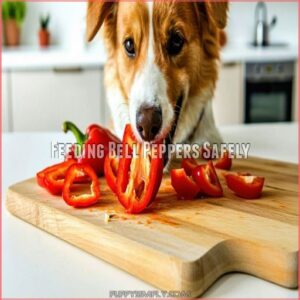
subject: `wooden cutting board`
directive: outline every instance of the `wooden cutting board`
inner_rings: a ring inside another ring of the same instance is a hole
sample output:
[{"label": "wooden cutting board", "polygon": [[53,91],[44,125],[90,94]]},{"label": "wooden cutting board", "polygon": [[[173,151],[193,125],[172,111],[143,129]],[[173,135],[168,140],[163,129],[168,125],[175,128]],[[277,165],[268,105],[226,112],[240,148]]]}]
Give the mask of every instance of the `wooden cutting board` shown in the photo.
[{"label": "wooden cutting board", "polygon": [[75,209],[67,206],[61,198],[52,196],[36,184],[35,179],[30,179],[10,187],[7,194],[7,208],[12,214],[142,279],[163,290],[184,291],[198,297],[221,275],[228,272],[237,271],[248,273],[286,287],[295,288],[298,284],[298,172],[297,165],[255,158],[235,161],[233,171],[245,171],[266,177],[265,188],[261,200],[243,200],[233,195],[223,184],[225,197],[200,199],[188,201],[177,199],[167,176],[164,180],[155,203],[142,215],[127,215],[106,185],[105,180],[101,179],[102,198],[99,204],[87,209]]}]

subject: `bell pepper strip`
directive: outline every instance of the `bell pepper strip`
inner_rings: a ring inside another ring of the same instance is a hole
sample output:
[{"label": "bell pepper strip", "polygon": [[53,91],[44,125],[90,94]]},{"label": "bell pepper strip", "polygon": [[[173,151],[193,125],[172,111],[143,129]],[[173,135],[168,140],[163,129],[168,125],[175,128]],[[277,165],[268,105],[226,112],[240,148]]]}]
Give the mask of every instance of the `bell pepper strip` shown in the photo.
[{"label": "bell pepper strip", "polygon": [[193,178],[195,181],[200,187],[202,192],[209,196],[216,197],[222,197],[223,195],[223,191],[214,167],[212,161],[209,161],[208,163],[204,165],[200,165],[193,170],[193,175],[192,173]]},{"label": "bell pepper strip", "polygon": [[192,158],[186,158],[181,161],[181,168],[183,168],[186,174],[186,175],[191,176],[192,174],[193,169],[197,166],[198,166],[198,164],[196,160]]},{"label": "bell pepper strip", "polygon": [[260,197],[263,189],[264,183],[264,177],[253,176],[250,174],[236,173],[238,174],[226,174],[225,177],[228,188],[233,191],[236,195],[242,198],[249,199],[256,199]]},{"label": "bell pepper strip", "polygon": [[[59,163],[46,168],[36,174],[36,179],[39,186],[46,188],[45,181],[45,174],[50,172],[54,171],[62,166],[66,165],[66,162],[61,162],[63,163]],[[73,160],[70,159],[67,163],[68,166],[72,165],[71,164],[76,162],[77,161]]]},{"label": "bell pepper strip", "polygon": [[49,169],[44,175],[44,186],[51,194],[56,195],[61,195],[63,189],[65,178],[66,173],[69,168],[76,163],[74,160],[69,160],[57,165],[53,166],[55,168],[50,167],[47,169]]},{"label": "bell pepper strip", "polygon": [[107,183],[110,188],[115,194],[117,193],[117,189],[116,184],[119,161],[119,158],[114,154],[108,154],[105,159],[104,166],[104,172],[106,180]]},{"label": "bell pepper strip", "polygon": [[185,169],[181,168],[182,169],[172,169],[170,172],[171,179],[171,183],[174,189],[178,195],[180,199],[192,199],[194,198],[200,193],[201,189],[197,183],[192,179],[194,178],[189,177],[186,172]]},{"label": "bell pepper strip", "polygon": [[[127,213],[136,214],[142,212],[155,198],[162,180],[163,170],[163,156],[159,148],[153,145],[161,145],[158,143],[153,143],[149,151],[146,152],[143,144],[137,142],[135,138],[130,125],[127,124],[124,133],[122,154],[120,158],[117,176],[117,194],[119,202],[123,205]],[[133,146],[137,148],[133,152]]]},{"label": "bell pepper strip", "polygon": [[220,154],[214,152],[212,147],[202,147],[201,150],[201,157],[206,160],[212,160],[214,164],[215,168],[226,170],[230,170],[232,166],[232,159],[228,150],[226,150],[221,153],[221,157],[217,159],[216,155],[217,156],[220,156]]},{"label": "bell pepper strip", "polygon": [[[107,129],[104,128],[95,124],[90,125],[87,129],[85,135],[80,131],[77,126],[71,122],[67,121],[63,125],[63,130],[66,134],[69,130],[74,134],[77,143],[80,147],[72,147],[67,159],[70,158],[72,159],[76,158],[78,163],[87,163],[94,169],[98,176],[103,175],[104,171],[104,163],[105,157],[109,151],[109,143],[121,143],[121,141]],[[79,154],[74,152],[79,148]]]},{"label": "bell pepper strip", "polygon": [[[87,164],[82,164],[76,163],[71,166],[66,173],[66,177],[63,190],[63,198],[66,203],[71,206],[77,208],[81,208],[88,207],[98,202],[100,198],[100,190],[99,181],[97,175],[91,166]],[[91,179],[90,188],[90,193],[83,192],[82,190],[78,192],[72,192],[72,189],[75,179],[83,175],[82,174],[88,175]]]},{"label": "bell pepper strip", "polygon": [[232,166],[232,159],[229,154],[229,151],[225,150],[227,151],[224,151],[221,158],[215,161],[214,160],[214,164],[215,168],[226,170],[230,170]]}]

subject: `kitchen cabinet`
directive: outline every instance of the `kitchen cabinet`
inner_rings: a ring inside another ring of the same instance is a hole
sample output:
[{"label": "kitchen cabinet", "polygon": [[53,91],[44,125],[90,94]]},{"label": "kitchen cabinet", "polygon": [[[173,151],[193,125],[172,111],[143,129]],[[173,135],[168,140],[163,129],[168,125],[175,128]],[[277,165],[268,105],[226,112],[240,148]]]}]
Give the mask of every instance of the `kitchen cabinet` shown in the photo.
[{"label": "kitchen cabinet", "polygon": [[60,131],[63,121],[70,120],[77,124],[82,129],[91,123],[101,123],[105,125],[106,119],[106,108],[102,80],[102,69],[91,69],[72,68],[68,69],[61,69],[21,71],[14,71],[10,72],[10,92],[11,112],[6,113],[12,116],[11,127],[11,131]]},{"label": "kitchen cabinet", "polygon": [[244,109],[243,96],[243,65],[238,63],[228,63],[221,65],[220,69],[219,78],[216,86],[215,95],[213,101],[213,106],[215,118],[217,125],[222,125],[239,124],[243,123],[243,113]]}]

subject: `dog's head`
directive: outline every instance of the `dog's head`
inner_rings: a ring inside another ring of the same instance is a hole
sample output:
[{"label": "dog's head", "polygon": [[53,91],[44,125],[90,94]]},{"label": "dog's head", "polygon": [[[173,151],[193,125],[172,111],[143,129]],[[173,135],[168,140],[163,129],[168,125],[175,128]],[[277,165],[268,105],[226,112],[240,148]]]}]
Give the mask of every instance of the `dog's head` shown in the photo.
[{"label": "dog's head", "polygon": [[183,100],[198,95],[208,87],[214,86],[217,76],[216,60],[219,55],[218,31],[226,25],[227,2],[192,2],[162,1],[146,2],[142,1],[126,2],[90,1],[88,5],[87,18],[87,32],[88,40],[92,40],[102,25],[104,26],[104,37],[109,50],[109,56],[114,59],[117,73],[123,95],[128,102],[130,119],[133,128],[137,136],[144,140],[150,141],[164,138],[176,124],[176,116]]}]

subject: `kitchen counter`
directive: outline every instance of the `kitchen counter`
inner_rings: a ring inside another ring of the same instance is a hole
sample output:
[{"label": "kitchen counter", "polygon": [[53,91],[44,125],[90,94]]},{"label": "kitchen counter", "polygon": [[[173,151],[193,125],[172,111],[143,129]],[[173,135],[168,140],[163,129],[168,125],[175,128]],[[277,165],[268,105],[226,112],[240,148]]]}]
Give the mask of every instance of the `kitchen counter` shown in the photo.
[{"label": "kitchen counter", "polygon": [[266,62],[287,61],[298,60],[298,47],[290,45],[275,46],[265,47],[255,47],[251,45],[239,45],[229,44],[222,49],[221,55],[221,59],[223,63],[237,62]]},{"label": "kitchen counter", "polygon": [[[3,205],[3,297],[49,298],[62,297],[66,298],[109,297],[109,291],[116,290],[153,291],[154,287],[56,238],[24,222],[9,214]],[[61,133],[7,133],[3,135],[2,199],[5,195],[5,191],[9,185],[32,176],[39,170],[57,161],[50,159],[50,150],[51,142],[73,142],[73,137]],[[226,141],[231,142],[251,142],[250,155],[298,163],[298,123],[286,124],[245,125],[221,127],[221,131]],[[254,298],[258,297],[279,298],[297,298],[298,291],[284,288],[249,275],[235,273],[223,276],[205,293],[204,297],[213,298],[219,297],[226,298]]]},{"label": "kitchen counter", "polygon": [[[101,42],[94,47],[89,47],[76,51],[65,49],[58,47],[52,47],[42,50],[37,47],[22,46],[18,48],[3,48],[2,55],[2,70],[15,70],[38,69],[60,68],[81,67],[103,67],[106,60],[105,48]],[[239,45],[229,44],[221,51],[221,61],[225,63],[239,62],[282,61],[288,60],[289,61],[298,59],[298,47],[290,45],[286,46],[278,46],[263,48],[256,48],[250,45]]]},{"label": "kitchen counter", "polygon": [[2,70],[25,70],[34,69],[34,70],[58,68],[73,68],[82,67],[86,68],[93,67],[103,67],[106,60],[106,53],[103,44],[99,44],[97,47],[89,48],[85,48],[75,51],[68,49],[55,46],[43,49],[38,47],[22,46],[19,48],[4,48],[2,52]]}]

